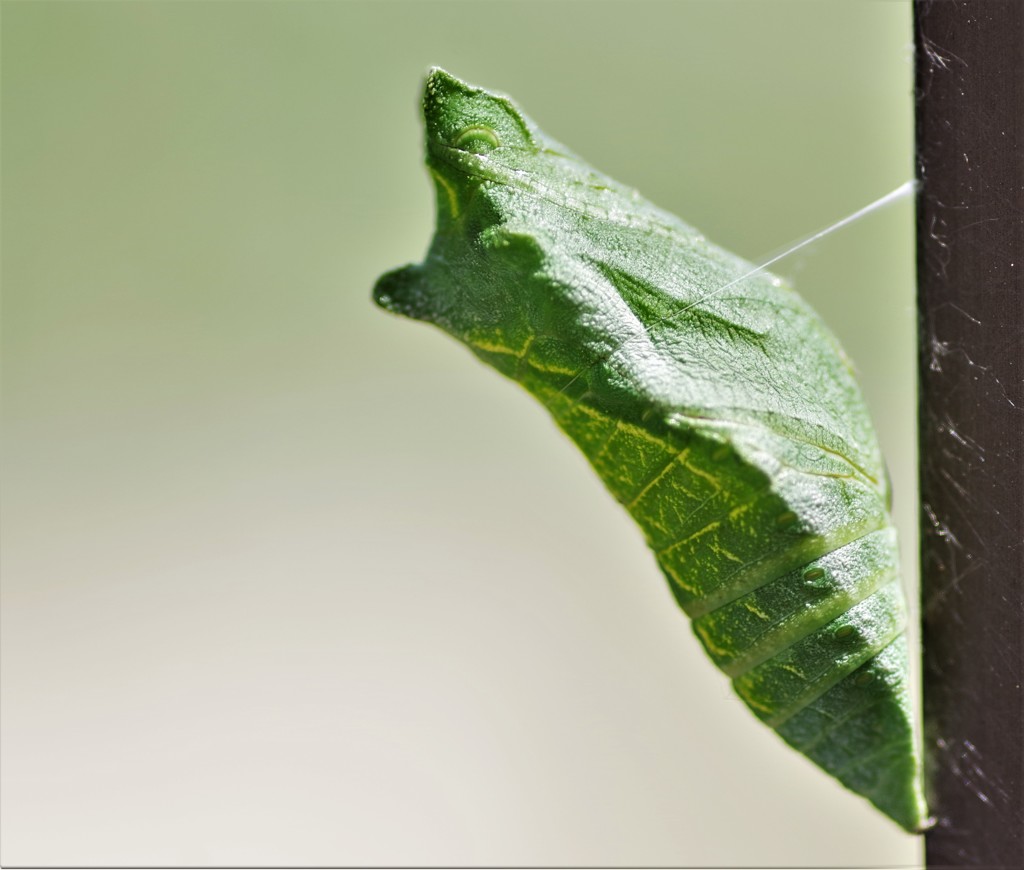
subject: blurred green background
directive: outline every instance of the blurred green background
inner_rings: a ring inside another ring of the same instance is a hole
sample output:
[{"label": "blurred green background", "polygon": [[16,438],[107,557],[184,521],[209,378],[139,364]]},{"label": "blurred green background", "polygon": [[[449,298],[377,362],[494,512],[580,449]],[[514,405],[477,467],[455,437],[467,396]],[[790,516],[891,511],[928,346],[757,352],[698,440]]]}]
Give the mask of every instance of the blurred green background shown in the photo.
[{"label": "blurred green background", "polygon": [[[638,533],[538,406],[439,333],[376,311],[368,297],[377,274],[423,256],[432,227],[432,191],[422,164],[418,95],[428,65],[513,95],[547,133],[740,254],[758,260],[857,209],[912,177],[911,35],[909,2],[719,2],[7,2],[2,7],[3,385],[3,864],[632,864],[688,866],[902,866],[920,864],[920,845],[758,725],[701,652]],[[857,364],[892,472],[908,585],[915,577],[913,206],[905,200],[777,264],[831,324]]]}]

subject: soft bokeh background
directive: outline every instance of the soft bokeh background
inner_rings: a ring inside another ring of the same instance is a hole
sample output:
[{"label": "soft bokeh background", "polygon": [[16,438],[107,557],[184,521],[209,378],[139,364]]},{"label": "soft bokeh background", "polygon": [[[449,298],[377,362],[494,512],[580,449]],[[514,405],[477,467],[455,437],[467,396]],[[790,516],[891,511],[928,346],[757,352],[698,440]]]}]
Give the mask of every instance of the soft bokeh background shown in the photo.
[{"label": "soft bokeh background", "polygon": [[[741,254],[757,260],[840,218],[912,177],[911,16],[908,2],[756,2],[6,3],[3,8],[3,863],[8,864],[622,864],[750,866],[917,865],[921,845],[797,755],[753,719],[704,657],[635,529],[539,406],[436,331],[384,315],[368,301],[377,274],[423,255],[432,226],[432,192],[421,163],[418,88],[429,64],[514,95],[548,133]],[[912,205],[906,200],[779,264],[838,332],[859,367],[894,479],[909,584],[915,576]]]}]

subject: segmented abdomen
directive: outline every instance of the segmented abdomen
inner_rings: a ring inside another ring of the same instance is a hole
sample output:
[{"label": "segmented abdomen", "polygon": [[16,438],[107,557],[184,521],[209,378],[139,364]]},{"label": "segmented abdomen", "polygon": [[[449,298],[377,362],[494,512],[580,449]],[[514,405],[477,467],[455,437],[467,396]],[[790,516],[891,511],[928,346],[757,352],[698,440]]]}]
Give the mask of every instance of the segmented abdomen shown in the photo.
[{"label": "segmented abdomen", "polygon": [[890,814],[913,825],[921,810],[916,798],[890,786],[907,778],[914,754],[906,681],[905,612],[900,584],[896,535],[889,521],[882,486],[829,450],[803,444],[794,452],[783,438],[739,424],[701,421],[700,425],[656,427],[613,417],[559,392],[537,391],[562,428],[577,442],[615,497],[626,507],[643,531],[681,607],[691,616],[696,636],[751,710],[797,749]]}]

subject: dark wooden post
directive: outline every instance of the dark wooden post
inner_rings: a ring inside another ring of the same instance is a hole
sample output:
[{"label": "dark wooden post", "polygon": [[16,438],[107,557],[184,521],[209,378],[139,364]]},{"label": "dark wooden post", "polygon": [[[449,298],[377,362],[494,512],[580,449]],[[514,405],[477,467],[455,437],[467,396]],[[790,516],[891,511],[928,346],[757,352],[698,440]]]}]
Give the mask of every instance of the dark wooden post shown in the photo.
[{"label": "dark wooden post", "polygon": [[937,821],[926,840],[927,866],[1024,868],[1024,456],[1024,67],[1024,0],[915,0],[917,135],[918,169],[919,397],[925,748],[928,797]]}]

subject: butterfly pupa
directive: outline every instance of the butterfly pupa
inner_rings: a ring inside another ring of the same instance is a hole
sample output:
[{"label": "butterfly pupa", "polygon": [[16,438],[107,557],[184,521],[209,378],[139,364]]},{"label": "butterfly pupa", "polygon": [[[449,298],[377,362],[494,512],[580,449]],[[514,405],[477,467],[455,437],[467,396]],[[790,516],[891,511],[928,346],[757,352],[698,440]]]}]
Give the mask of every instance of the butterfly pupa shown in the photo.
[{"label": "butterfly pupa", "polygon": [[376,302],[389,311],[435,324],[536,397],[583,452],[609,490],[639,525],[680,607],[688,614],[697,637],[753,714],[799,751],[911,832],[921,830],[927,817],[908,673],[905,605],[884,465],[866,407],[846,356],[822,321],[786,283],[708,242],[699,232],[593,168],[542,132],[508,97],[468,85],[438,68],[427,76],[423,101],[427,167],[436,187],[437,227],[424,261],[382,275],[373,291]]}]

